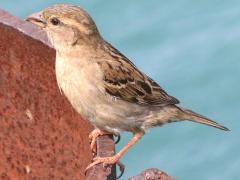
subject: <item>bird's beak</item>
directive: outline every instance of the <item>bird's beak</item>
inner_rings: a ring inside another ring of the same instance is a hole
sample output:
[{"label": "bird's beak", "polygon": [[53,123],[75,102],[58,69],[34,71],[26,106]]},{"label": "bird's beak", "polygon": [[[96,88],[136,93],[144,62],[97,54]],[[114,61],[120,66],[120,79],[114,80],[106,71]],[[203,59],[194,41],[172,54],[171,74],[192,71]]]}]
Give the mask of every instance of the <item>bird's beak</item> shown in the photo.
[{"label": "bird's beak", "polygon": [[35,13],[27,17],[26,20],[27,21],[37,25],[43,28],[45,28],[47,24],[43,17],[42,11]]}]

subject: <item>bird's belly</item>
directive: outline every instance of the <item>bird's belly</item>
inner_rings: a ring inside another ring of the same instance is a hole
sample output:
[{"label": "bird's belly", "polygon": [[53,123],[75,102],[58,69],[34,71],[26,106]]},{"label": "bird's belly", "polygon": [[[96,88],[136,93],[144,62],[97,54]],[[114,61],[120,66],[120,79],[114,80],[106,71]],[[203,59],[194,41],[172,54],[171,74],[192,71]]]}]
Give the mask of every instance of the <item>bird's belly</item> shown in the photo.
[{"label": "bird's belly", "polygon": [[70,80],[65,81],[60,83],[60,87],[76,111],[83,117],[90,121],[94,125],[109,132],[117,134],[123,131],[133,131],[139,127],[140,127],[142,123],[140,119],[138,118],[139,114],[143,112],[140,108],[132,107],[120,104],[114,99],[110,100],[104,95],[96,89],[88,84],[84,83],[84,85],[80,86],[74,82]]},{"label": "bird's belly", "polygon": [[144,118],[145,111],[147,114],[146,108],[119,100],[107,96],[98,85],[99,80],[98,79],[97,73],[91,75],[87,74],[83,71],[79,71],[79,69],[67,65],[61,62],[56,62],[56,71],[57,79],[59,87],[63,92],[74,108],[82,117],[87,119],[95,125],[100,128],[117,134],[122,131],[134,131],[142,125]]},{"label": "bird's belly", "polygon": [[96,108],[95,122],[97,126],[108,131],[112,132],[116,134],[120,133],[122,131],[128,131],[133,132],[139,130],[144,121],[144,114],[147,113],[143,108],[137,105],[129,104],[129,103],[116,100],[114,100],[107,103],[102,103],[97,105]]},{"label": "bird's belly", "polygon": [[103,98],[103,95],[99,94],[90,93],[91,89],[86,86],[83,88],[79,87],[73,83],[69,82],[67,84],[61,85],[61,88],[64,93],[76,111],[84,118],[90,121],[91,123],[100,128],[116,134],[120,133],[122,131],[132,131],[137,128],[135,127],[141,124],[137,125],[135,115],[130,112],[134,111],[123,106],[119,106],[115,103]]}]

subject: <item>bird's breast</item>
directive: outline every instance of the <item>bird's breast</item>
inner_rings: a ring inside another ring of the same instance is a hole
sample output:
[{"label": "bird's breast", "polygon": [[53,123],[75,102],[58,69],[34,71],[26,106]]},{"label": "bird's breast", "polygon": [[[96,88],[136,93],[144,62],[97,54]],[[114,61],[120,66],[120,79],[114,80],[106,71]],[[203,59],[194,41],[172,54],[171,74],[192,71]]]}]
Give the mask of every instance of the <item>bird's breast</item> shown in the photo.
[{"label": "bird's breast", "polygon": [[101,102],[100,96],[100,92],[98,86],[102,78],[101,72],[98,69],[97,64],[87,62],[83,59],[76,59],[78,60],[73,59],[69,59],[57,57],[56,62],[56,73],[58,85],[60,89],[66,96],[75,109],[79,112],[82,116],[91,120],[95,114],[95,105]]}]

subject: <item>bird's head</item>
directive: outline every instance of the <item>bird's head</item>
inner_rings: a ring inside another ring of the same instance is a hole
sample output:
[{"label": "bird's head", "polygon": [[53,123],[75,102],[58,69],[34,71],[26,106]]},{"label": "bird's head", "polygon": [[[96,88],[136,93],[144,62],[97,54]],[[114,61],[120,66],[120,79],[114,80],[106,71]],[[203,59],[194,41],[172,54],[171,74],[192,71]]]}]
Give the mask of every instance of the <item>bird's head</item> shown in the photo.
[{"label": "bird's head", "polygon": [[86,11],[81,8],[77,6],[66,4],[58,4],[50,7],[40,12],[34,14],[28,17],[27,21],[31,22],[41,27],[46,31],[51,42],[56,49],[60,49],[83,44],[96,43],[96,41],[101,38],[97,28],[94,22],[90,16]]}]

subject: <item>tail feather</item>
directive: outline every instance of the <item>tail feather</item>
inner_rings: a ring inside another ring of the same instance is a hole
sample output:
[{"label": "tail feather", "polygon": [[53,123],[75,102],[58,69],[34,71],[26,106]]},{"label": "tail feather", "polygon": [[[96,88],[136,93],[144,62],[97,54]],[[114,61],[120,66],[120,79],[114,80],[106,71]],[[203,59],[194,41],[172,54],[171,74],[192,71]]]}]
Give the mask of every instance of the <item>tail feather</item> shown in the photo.
[{"label": "tail feather", "polygon": [[222,125],[221,125],[214,121],[209,119],[209,118],[206,117],[196,113],[190,110],[181,108],[183,110],[184,114],[184,119],[188,119],[187,120],[203,124],[211,126],[222,130],[229,131],[231,131],[228,128]]}]

